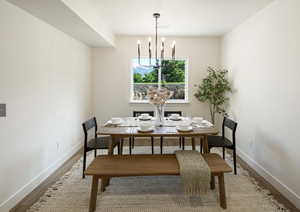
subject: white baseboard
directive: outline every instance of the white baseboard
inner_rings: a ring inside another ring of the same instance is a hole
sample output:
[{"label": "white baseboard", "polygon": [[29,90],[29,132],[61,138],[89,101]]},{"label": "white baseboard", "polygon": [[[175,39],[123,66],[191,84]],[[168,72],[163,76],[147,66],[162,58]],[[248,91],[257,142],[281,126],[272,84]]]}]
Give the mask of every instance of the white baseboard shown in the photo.
[{"label": "white baseboard", "polygon": [[0,211],[3,212],[7,212],[11,209],[17,204],[27,195],[32,191],[39,185],[48,177],[58,169],[65,162],[70,158],[82,147],[81,141],[78,145],[74,146],[71,150],[67,152],[60,158],[55,162],[41,172],[34,178],[29,182],[21,188],[14,194],[5,201],[4,202],[0,204]]},{"label": "white baseboard", "polygon": [[245,153],[239,148],[237,148],[237,154],[251,167],[261,176],[267,180],[270,183],[283,195],[290,201],[298,208],[300,209],[300,198],[293,190],[288,187],[274,176],[269,172],[265,169],[248,155]]}]

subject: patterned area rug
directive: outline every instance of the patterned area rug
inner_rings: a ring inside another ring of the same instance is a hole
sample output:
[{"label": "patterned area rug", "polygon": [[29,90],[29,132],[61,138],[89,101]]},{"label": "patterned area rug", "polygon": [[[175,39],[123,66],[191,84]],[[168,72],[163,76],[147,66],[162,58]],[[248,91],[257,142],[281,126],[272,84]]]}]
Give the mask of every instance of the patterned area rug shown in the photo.
[{"label": "patterned area rug", "polygon": [[[225,211],[219,206],[218,191],[218,182],[216,178],[216,189],[209,192],[201,197],[185,196],[181,182],[180,176],[152,176],[150,177],[140,177],[112,178],[111,182],[106,191],[98,194],[97,205],[96,212],[177,212],[181,211],[194,212],[218,212]],[[32,206],[28,211],[31,212],[88,212],[91,182],[91,177],[82,178],[82,157],[72,168],[41,197],[39,201]],[[227,200],[227,211],[234,212],[258,212],[289,211],[273,199],[269,191],[259,187],[253,178],[251,178],[245,170],[238,166],[238,176],[231,173],[225,175],[225,181]],[[136,146],[132,153],[150,153],[150,147],[140,147]],[[164,153],[173,153],[178,147],[166,147],[164,149]],[[232,166],[232,160],[229,154],[225,160]],[[93,160],[93,153],[88,155],[88,164]],[[154,152],[158,153],[160,149],[156,148]],[[124,149],[125,155],[129,149]],[[103,150],[100,154],[107,154]],[[215,152],[220,153],[216,149]]]}]

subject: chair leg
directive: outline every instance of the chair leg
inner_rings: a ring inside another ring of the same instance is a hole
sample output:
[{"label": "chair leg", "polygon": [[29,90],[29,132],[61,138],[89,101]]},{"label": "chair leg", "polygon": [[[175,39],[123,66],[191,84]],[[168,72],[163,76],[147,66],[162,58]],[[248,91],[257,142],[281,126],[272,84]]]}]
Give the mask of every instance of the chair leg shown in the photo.
[{"label": "chair leg", "polygon": [[131,156],[132,152],[132,140],[135,138],[133,137],[129,137],[129,153]]},{"label": "chair leg", "polygon": [[122,154],[121,153],[121,143],[118,143],[117,148],[118,155]]},{"label": "chair leg", "polygon": [[200,153],[204,152],[203,151],[203,148],[202,139],[200,142]]},{"label": "chair leg", "polygon": [[179,147],[181,150],[181,137],[179,137]]},{"label": "chair leg", "polygon": [[185,150],[185,137],[182,137],[182,149]]},{"label": "chair leg", "polygon": [[119,154],[123,155],[123,148],[124,140],[122,140],[120,141],[120,145],[121,153]]},{"label": "chair leg", "polygon": [[223,153],[223,158],[225,161],[225,147],[222,147]]},{"label": "chair leg", "polygon": [[85,172],[84,174],[86,167],[86,152],[84,149],[83,162],[83,172],[82,177],[84,180],[85,176]]},{"label": "chair leg", "polygon": [[163,136],[161,136],[160,139],[160,154],[163,154]]},{"label": "chair leg", "polygon": [[132,138],[132,149],[133,149],[135,145],[135,140],[133,136]]},{"label": "chair leg", "polygon": [[214,190],[215,188],[215,175],[214,177],[211,173],[211,179],[210,184],[211,190]]},{"label": "chair leg", "polygon": [[94,157],[97,157],[97,149],[94,149]]},{"label": "chair leg", "polygon": [[236,150],[234,146],[233,153],[234,167],[234,174],[236,175],[237,174],[236,161]]},{"label": "chair leg", "polygon": [[152,154],[154,154],[154,137],[151,137],[151,144],[152,150]]}]

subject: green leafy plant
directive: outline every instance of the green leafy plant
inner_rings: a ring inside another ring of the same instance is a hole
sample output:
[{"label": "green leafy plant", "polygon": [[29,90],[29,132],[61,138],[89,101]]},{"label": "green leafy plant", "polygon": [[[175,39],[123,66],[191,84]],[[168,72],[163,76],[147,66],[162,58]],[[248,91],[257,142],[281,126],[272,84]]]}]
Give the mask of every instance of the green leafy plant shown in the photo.
[{"label": "green leafy plant", "polygon": [[196,84],[197,89],[196,93],[193,95],[201,102],[207,102],[209,105],[211,120],[214,125],[215,121],[215,115],[218,113],[225,113],[224,106],[224,105],[229,99],[226,95],[227,92],[231,92],[232,91],[231,86],[227,78],[227,75],[228,71],[224,69],[219,69],[211,67],[208,67],[208,75],[202,80],[201,84],[197,85]]}]

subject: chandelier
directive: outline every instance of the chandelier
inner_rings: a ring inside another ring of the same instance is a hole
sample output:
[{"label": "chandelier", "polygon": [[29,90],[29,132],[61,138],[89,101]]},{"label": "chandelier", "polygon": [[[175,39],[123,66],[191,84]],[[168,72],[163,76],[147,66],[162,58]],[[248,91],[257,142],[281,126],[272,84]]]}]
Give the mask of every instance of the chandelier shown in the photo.
[{"label": "chandelier", "polygon": [[[155,19],[155,64],[151,64],[152,55],[151,44],[151,37],[149,37],[148,42],[149,61],[149,65],[144,65],[142,66],[151,67],[157,69],[159,69],[160,68],[162,64],[160,64],[158,56],[158,18],[160,18],[160,14],[158,13],[154,13],[153,16]],[[161,61],[164,60],[165,44],[165,38],[161,38],[160,58]],[[139,39],[137,42],[138,60],[139,65],[141,65],[140,61],[141,55],[141,43]],[[175,39],[172,43],[171,48],[172,48],[171,55],[172,60],[175,60],[175,46],[176,44]]]}]

